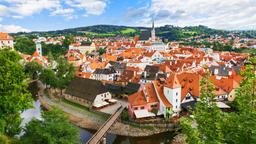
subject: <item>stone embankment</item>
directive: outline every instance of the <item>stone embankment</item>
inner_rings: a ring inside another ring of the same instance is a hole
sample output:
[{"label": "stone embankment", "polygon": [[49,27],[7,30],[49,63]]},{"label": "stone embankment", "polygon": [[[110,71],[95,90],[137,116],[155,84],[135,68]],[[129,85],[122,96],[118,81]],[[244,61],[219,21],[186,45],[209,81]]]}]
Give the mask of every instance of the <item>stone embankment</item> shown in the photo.
[{"label": "stone embankment", "polygon": [[[87,129],[91,129],[96,130],[103,124],[106,119],[99,116],[93,113],[88,112],[70,105],[53,100],[45,96],[41,96],[39,99],[43,107],[49,110],[53,107],[56,107],[61,109],[67,114],[70,121],[79,127]],[[109,131],[111,133],[124,136],[139,137],[150,136],[152,135],[175,130],[175,125],[170,123],[171,124],[133,124],[123,123],[119,121],[117,121],[111,128]]]},{"label": "stone embankment", "polygon": [[[88,110],[63,102],[60,100],[54,98],[51,92],[52,91],[48,91],[48,96],[46,96],[44,92],[45,88],[43,84],[39,81],[38,80],[38,84],[40,88],[39,95],[40,95],[39,99],[41,103],[41,104],[45,109],[50,110],[54,107],[56,107],[64,111],[67,115],[71,122],[78,126],[82,128],[96,130],[106,121],[108,117],[104,114],[100,114],[94,111]],[[137,137],[149,136],[152,135],[175,130],[176,125],[171,123],[165,124],[161,123],[157,124],[149,124],[127,123],[123,123],[119,120],[113,125],[109,131],[111,133],[119,135]]]}]

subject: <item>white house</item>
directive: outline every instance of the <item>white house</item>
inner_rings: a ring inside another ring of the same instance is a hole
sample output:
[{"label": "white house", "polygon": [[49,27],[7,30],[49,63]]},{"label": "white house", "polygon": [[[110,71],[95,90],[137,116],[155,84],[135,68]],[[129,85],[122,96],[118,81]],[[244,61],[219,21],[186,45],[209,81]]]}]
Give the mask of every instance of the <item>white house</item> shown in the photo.
[{"label": "white house", "polygon": [[103,84],[101,81],[94,80],[82,78],[75,78],[75,79],[71,81],[71,82],[67,88],[64,95],[64,98],[70,101],[72,101],[78,103],[82,105],[88,106],[96,109],[100,109],[107,106],[117,102],[114,98],[113,100],[111,94]]},{"label": "white house", "polygon": [[4,47],[9,47],[13,48],[14,47],[13,38],[7,33],[0,32],[0,49],[2,49]]}]

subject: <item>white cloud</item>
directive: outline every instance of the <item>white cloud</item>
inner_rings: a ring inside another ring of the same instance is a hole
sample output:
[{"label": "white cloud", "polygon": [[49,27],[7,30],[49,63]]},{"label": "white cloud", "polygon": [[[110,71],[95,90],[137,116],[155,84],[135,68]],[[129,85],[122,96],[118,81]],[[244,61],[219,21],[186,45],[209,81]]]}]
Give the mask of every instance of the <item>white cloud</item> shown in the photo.
[{"label": "white cloud", "polygon": [[256,29],[256,4],[255,0],[152,0],[151,6],[150,6],[148,11],[149,15],[139,22],[138,23],[146,25],[150,24],[153,16],[155,18],[158,25],[162,25],[169,24],[181,26],[200,25],[205,25],[213,28],[224,29],[231,29],[252,28]]},{"label": "white cloud", "polygon": [[71,15],[74,11],[75,10],[70,8],[62,9],[64,8],[59,8],[57,9],[50,14],[53,15]]},{"label": "white cloud", "polygon": [[[75,12],[75,8],[78,10],[83,10],[86,12],[85,13],[81,15],[101,15],[105,10],[107,6],[107,0],[0,0],[0,2],[4,2],[5,3],[0,4],[0,17],[10,17],[14,18],[21,19],[27,16],[30,16],[34,14],[39,13],[44,10],[48,10],[49,11],[51,16],[61,15],[69,19],[75,18],[78,16],[74,14]],[[63,5],[64,1],[67,5]]]},{"label": "white cloud", "polygon": [[87,16],[90,15],[101,15],[105,10],[107,6],[107,0],[67,0],[66,3],[71,6],[77,8],[83,9],[87,12],[83,15]]},{"label": "white cloud", "polygon": [[0,16],[6,16],[8,12],[8,8],[4,5],[1,5],[0,3]]},{"label": "white cloud", "polygon": [[36,13],[38,13],[45,9],[51,10],[49,9],[55,9],[61,6],[60,1],[61,0],[3,0],[8,3],[9,6],[7,10],[6,11],[12,15],[15,15],[15,17],[23,17],[32,15]]},{"label": "white cloud", "polygon": [[14,25],[4,25],[0,24],[0,31],[3,32],[11,33],[22,32],[29,32],[31,31],[27,29],[20,26]]}]

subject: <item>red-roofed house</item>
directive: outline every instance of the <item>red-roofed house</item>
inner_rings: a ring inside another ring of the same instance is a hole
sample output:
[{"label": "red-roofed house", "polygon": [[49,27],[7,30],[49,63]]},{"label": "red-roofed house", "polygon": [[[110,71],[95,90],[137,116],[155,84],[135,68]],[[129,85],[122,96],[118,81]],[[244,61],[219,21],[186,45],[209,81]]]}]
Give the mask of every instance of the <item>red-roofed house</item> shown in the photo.
[{"label": "red-roofed house", "polygon": [[140,90],[137,92],[133,94],[128,97],[129,107],[129,113],[132,118],[140,118],[153,117],[156,115],[151,111],[154,109],[158,109],[159,107],[159,100],[158,100],[156,92],[152,83],[149,83],[145,85],[142,90]]},{"label": "red-roofed house", "polygon": [[13,38],[9,35],[7,34],[9,33],[6,33],[0,32],[0,49],[6,46],[6,47],[10,47],[13,48]]}]

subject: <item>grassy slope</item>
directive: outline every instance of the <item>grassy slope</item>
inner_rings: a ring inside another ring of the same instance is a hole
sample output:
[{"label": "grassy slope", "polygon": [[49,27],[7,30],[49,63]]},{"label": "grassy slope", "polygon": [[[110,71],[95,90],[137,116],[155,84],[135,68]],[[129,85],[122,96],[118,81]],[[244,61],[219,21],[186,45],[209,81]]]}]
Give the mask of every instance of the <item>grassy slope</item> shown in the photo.
[{"label": "grassy slope", "polygon": [[122,35],[123,34],[134,33],[137,31],[135,29],[131,28],[127,28],[123,30],[121,30]]}]

